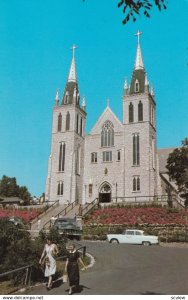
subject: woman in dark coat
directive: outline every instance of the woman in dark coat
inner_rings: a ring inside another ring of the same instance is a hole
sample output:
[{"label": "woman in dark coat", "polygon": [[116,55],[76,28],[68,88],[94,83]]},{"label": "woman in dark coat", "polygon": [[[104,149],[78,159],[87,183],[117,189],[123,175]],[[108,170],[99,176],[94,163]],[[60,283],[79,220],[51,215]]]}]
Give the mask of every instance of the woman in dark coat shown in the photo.
[{"label": "woman in dark coat", "polygon": [[65,272],[67,272],[69,281],[69,294],[72,294],[74,286],[75,288],[79,287],[79,282],[80,278],[79,273],[79,267],[78,262],[80,262],[83,267],[83,269],[87,269],[86,268],[81,258],[80,257],[79,253],[76,249],[74,244],[71,244],[68,249],[67,258],[65,266]]}]

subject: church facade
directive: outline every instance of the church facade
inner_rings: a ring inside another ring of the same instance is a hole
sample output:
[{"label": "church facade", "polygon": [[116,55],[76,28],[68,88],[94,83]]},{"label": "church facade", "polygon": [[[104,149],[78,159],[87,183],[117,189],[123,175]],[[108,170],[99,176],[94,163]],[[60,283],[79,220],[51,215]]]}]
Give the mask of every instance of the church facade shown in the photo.
[{"label": "church facade", "polygon": [[136,57],[130,85],[125,81],[123,89],[122,103],[123,111],[123,119],[121,122],[108,105],[101,115],[89,134],[85,134],[86,114],[86,109],[85,98],[80,104],[80,96],[78,83],[76,73],[76,67],[73,46],[73,56],[68,77],[63,96],[61,102],[57,92],[53,112],[51,147],[51,153],[49,159],[47,180],[46,181],[46,201],[58,200],[63,204],[77,200],[82,204],[91,202],[97,198],[103,203],[118,202],[124,200],[135,201],[135,198],[143,198],[147,201],[161,193],[156,144],[156,103],[154,93],[150,88],[143,62],[139,38],[141,32],[137,32],[138,42],[136,52]]}]

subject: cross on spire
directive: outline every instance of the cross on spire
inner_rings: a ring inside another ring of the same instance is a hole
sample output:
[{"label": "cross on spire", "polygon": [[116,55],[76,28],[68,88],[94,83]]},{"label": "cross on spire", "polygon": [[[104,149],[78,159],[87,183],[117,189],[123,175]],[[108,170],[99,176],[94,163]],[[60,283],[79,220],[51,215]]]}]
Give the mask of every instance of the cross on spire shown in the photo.
[{"label": "cross on spire", "polygon": [[109,108],[110,104],[110,99],[108,97],[107,101],[107,105]]},{"label": "cross on spire", "polygon": [[73,46],[71,48],[73,54],[73,58],[74,60],[75,50],[77,47],[77,46],[73,44]]},{"label": "cross on spire", "polygon": [[134,35],[137,36],[138,40],[138,45],[140,42],[140,35],[143,33],[138,30],[136,34]]},{"label": "cross on spire", "polygon": [[140,35],[143,33],[138,30],[136,34],[135,35],[137,36],[138,40],[137,48],[136,57],[135,66],[135,70],[140,69],[144,69],[144,66],[142,56],[140,45]]},{"label": "cross on spire", "polygon": [[68,79],[69,82],[77,82],[76,73],[76,65],[74,56],[75,54],[75,50],[77,47],[77,46],[73,44],[73,46],[71,48],[73,57],[72,58],[71,66],[70,69]]}]

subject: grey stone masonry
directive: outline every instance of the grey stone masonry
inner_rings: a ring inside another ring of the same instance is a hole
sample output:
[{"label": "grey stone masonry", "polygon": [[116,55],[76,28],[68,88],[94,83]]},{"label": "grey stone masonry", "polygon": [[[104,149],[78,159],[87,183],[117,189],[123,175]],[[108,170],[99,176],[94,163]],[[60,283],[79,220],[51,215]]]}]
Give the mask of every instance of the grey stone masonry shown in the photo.
[{"label": "grey stone masonry", "polygon": [[[80,102],[79,89],[76,77],[75,60],[72,61],[70,76],[66,85],[60,106],[57,98],[53,113],[51,151],[49,159],[48,172],[46,183],[46,200],[59,200],[61,204],[64,204],[78,200],[80,204],[91,203],[94,199],[99,198],[100,202],[117,202],[127,198],[130,201],[136,197],[146,197],[146,201],[151,197],[161,193],[161,186],[159,172],[159,165],[156,147],[156,106],[155,97],[149,86],[141,55],[140,44],[136,55],[136,63],[131,82],[131,89],[126,82],[124,86],[122,101],[123,109],[123,119],[121,122],[112,111],[108,105],[97,121],[89,134],[85,135],[85,125],[86,119],[85,104],[81,107]],[[117,101],[117,105],[121,105],[121,101]]]}]

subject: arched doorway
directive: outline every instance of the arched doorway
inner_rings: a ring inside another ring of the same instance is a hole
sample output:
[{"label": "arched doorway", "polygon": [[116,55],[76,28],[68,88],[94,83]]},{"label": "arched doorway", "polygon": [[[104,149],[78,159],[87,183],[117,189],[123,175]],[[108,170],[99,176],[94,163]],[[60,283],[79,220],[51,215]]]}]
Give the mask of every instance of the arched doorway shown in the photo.
[{"label": "arched doorway", "polygon": [[99,202],[102,203],[107,203],[111,202],[111,187],[106,181],[101,187],[99,193]]}]

